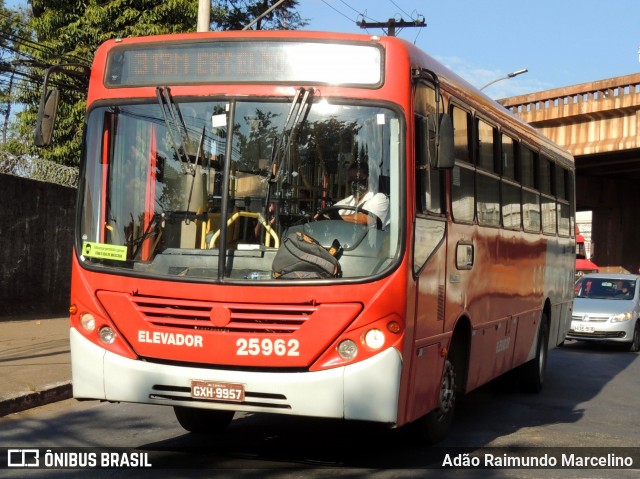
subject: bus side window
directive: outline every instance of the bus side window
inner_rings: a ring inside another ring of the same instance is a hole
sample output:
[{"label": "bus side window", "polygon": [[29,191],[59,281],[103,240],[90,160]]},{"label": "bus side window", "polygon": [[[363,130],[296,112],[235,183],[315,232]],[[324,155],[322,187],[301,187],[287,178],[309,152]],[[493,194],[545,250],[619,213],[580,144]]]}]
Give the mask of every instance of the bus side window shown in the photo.
[{"label": "bus side window", "polygon": [[471,116],[468,112],[453,105],[451,109],[451,116],[453,120],[454,134],[454,142],[455,158],[458,163],[453,169],[451,176],[452,188],[452,213],[455,221],[469,223],[473,222],[475,214],[475,171],[472,164],[470,133],[472,124],[471,120]]}]

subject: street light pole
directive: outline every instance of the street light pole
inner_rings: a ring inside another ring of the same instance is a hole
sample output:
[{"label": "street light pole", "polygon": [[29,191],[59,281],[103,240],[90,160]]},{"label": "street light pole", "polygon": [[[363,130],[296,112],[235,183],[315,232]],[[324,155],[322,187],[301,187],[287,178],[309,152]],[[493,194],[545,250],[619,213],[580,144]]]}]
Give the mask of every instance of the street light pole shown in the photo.
[{"label": "street light pole", "polygon": [[529,70],[525,68],[525,69],[518,70],[510,73],[503,77],[494,80],[488,83],[481,88],[480,87],[480,91],[497,82],[500,81],[514,77],[525,73]]}]

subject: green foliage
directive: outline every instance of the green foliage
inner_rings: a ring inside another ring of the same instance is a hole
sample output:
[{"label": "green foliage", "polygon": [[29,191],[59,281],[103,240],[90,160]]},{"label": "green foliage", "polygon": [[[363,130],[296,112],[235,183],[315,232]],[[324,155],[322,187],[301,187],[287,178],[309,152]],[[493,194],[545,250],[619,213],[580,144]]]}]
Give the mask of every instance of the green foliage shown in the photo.
[{"label": "green foliage", "polygon": [[[90,66],[95,50],[107,39],[196,31],[198,4],[197,0],[110,0],[106,1],[90,0],[30,0],[32,14],[27,24],[28,31],[31,41],[23,46],[25,53],[40,63],[29,67],[31,81],[42,78],[46,67],[63,63],[82,63]],[[15,153],[31,153],[51,161],[70,166],[79,166],[84,116],[86,105],[86,91],[70,80],[60,76],[54,78],[62,93],[52,147],[37,150],[31,141],[17,141],[5,143],[4,148]],[[211,17],[213,28],[217,30],[240,29],[275,4],[277,0],[213,0]],[[42,87],[23,89],[19,100],[24,106],[23,111],[16,116],[15,127],[18,137],[32,139]],[[253,29],[295,29],[307,24],[295,10],[298,0],[288,0],[254,25]]]},{"label": "green foliage", "polygon": [[[32,16],[28,25],[34,42],[25,46],[25,51],[29,56],[38,60],[40,64],[31,68],[33,77],[42,78],[45,67],[62,63],[81,63],[90,66],[95,51],[101,43],[111,38],[194,31],[197,19],[197,3],[192,0],[117,0],[107,1],[31,0]],[[50,161],[76,167],[80,160],[84,113],[86,108],[86,90],[80,88],[69,79],[59,76],[54,79],[62,91],[53,143],[49,148],[37,150],[30,144],[28,151]],[[26,107],[17,118],[19,135],[32,139],[42,87],[27,89],[20,99]]]},{"label": "green foliage", "polygon": [[37,7],[42,14],[33,18],[31,25],[37,38],[56,54],[50,55],[49,62],[60,60],[59,56],[91,59],[98,46],[106,40],[119,37],[130,37],[168,33],[194,31],[197,19],[197,3],[192,0],[114,0],[106,2],[93,0],[70,2],[66,0],[33,0],[32,4],[35,12]]}]

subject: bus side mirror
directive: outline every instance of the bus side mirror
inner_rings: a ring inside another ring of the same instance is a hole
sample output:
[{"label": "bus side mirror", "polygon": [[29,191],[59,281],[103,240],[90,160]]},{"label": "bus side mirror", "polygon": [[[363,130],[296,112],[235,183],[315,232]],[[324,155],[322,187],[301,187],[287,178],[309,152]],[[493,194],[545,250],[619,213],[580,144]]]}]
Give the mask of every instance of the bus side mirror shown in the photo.
[{"label": "bus side mirror", "polygon": [[453,128],[451,118],[448,114],[441,114],[439,120],[439,125],[436,125],[435,115],[433,114],[426,117],[417,117],[419,125],[418,139],[417,158],[418,167],[422,169],[429,167],[436,169],[445,169],[454,167],[454,147]]},{"label": "bus side mirror", "polygon": [[37,147],[45,147],[50,146],[54,128],[59,100],[59,90],[56,88],[48,89],[45,84],[41,98],[35,128],[35,143]]},{"label": "bus side mirror", "polygon": [[448,169],[453,168],[455,159],[454,146],[454,131],[452,121],[450,115],[446,114],[440,115],[439,133],[439,140],[437,144],[437,154],[434,162],[432,157],[431,167],[438,169]]},{"label": "bus side mirror", "polygon": [[59,100],[59,91],[56,87],[50,89],[49,85],[50,77],[54,74],[63,74],[74,80],[76,84],[80,82],[84,88],[87,86],[91,70],[88,66],[81,64],[74,63],[72,64],[63,64],[51,66],[45,71],[43,83],[43,89],[40,101],[37,119],[36,120],[34,141],[37,147],[45,147],[51,144],[52,137],[56,118]]}]

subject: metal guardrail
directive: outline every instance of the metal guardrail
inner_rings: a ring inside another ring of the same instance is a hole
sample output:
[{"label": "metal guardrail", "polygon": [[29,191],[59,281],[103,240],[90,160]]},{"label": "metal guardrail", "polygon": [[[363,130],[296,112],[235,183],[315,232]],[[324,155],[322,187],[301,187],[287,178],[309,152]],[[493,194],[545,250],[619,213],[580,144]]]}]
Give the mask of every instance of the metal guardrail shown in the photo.
[{"label": "metal guardrail", "polygon": [[73,188],[77,188],[79,170],[75,167],[64,166],[50,161],[27,156],[17,156],[5,155],[0,158],[0,174],[7,174],[44,182],[57,184]]}]

